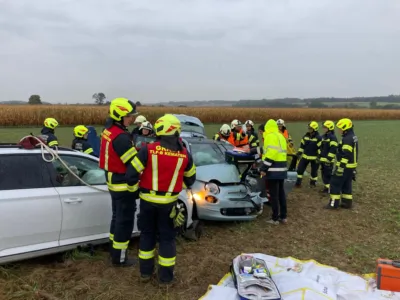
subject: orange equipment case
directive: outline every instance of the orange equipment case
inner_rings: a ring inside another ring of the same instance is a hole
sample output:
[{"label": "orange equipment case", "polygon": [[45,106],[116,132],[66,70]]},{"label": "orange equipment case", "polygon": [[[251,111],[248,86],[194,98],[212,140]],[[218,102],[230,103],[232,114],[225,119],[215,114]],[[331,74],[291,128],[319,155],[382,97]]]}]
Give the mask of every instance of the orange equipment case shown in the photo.
[{"label": "orange equipment case", "polygon": [[380,258],[377,261],[376,279],[377,283],[377,288],[381,290],[385,290],[395,292],[400,292],[400,261],[394,261]]}]

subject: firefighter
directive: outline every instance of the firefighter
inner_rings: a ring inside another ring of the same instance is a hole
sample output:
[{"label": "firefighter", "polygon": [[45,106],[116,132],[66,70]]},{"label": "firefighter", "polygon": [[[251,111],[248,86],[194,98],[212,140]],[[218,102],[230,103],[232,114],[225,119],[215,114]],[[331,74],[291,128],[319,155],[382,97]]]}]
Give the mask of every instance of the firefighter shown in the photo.
[{"label": "firefighter", "polygon": [[221,141],[221,140],[225,141],[229,141],[228,140],[231,134],[231,129],[229,125],[227,124],[223,124],[220,129],[219,132],[214,135],[213,139],[217,141]]},{"label": "firefighter", "polygon": [[44,127],[42,128],[40,138],[42,138],[46,143],[49,147],[56,147],[59,145],[58,140],[54,133],[55,133],[55,128],[59,125],[56,119],[52,118],[46,118],[44,122]]},{"label": "firefighter", "polygon": [[95,156],[94,151],[87,139],[89,131],[89,130],[86,126],[82,125],[79,125],[74,128],[74,141],[73,139],[71,148],[78,151]]},{"label": "firefighter", "polygon": [[148,121],[144,121],[141,125],[139,129],[139,135],[151,137],[152,136],[154,136],[154,133],[152,124]]},{"label": "firefighter", "polygon": [[142,123],[147,121],[147,120],[144,116],[140,115],[138,116],[137,116],[134,122],[135,127],[136,126],[132,131],[132,136],[139,135],[141,124],[142,126]]},{"label": "firefighter", "polygon": [[284,121],[283,119],[279,119],[278,118],[277,123],[279,130],[279,132],[281,132],[285,138],[287,142],[287,152],[288,158],[290,155],[290,159],[287,160],[290,161],[289,171],[294,171],[296,168],[297,161],[296,150],[294,146],[293,140],[289,134]]},{"label": "firefighter", "polygon": [[333,167],[334,159],[336,155],[338,143],[334,130],[335,125],[333,121],[328,120],[323,123],[324,136],[323,134],[322,138],[321,151],[319,160],[321,168],[321,175],[324,186],[322,193],[329,193],[330,181]]},{"label": "firefighter", "polygon": [[308,124],[308,131],[303,137],[301,141],[300,147],[298,151],[297,156],[300,160],[297,167],[297,176],[296,187],[301,187],[303,175],[309,163],[311,164],[311,171],[310,186],[315,188],[318,177],[318,166],[317,159],[321,145],[321,137],[318,132],[319,127],[317,121],[313,121]]},{"label": "firefighter", "polygon": [[358,163],[358,139],[354,132],[352,121],[347,118],[345,118],[338,121],[336,125],[342,136],[342,140],[339,144],[336,156],[336,163],[333,172],[330,184],[330,203],[324,208],[332,209],[336,209],[340,206],[347,209],[351,208],[353,203],[352,188],[352,181],[356,181],[356,170]]},{"label": "firefighter", "polygon": [[241,122],[240,121],[235,119],[231,123],[231,133],[229,139],[228,137],[228,142],[232,144],[233,146],[237,147],[241,147],[247,145],[248,145],[248,138],[245,132],[243,131]]},{"label": "firefighter", "polygon": [[136,184],[129,186],[125,178],[127,167],[135,156],[137,152],[132,143],[132,137],[127,128],[127,127],[133,123],[136,112],[136,105],[127,99],[123,98],[115,98],[110,104],[109,118],[106,122],[106,127],[101,136],[99,168],[104,169],[108,188],[111,195],[112,203],[112,218],[110,228],[110,255],[114,266],[131,266],[135,264],[134,260],[128,259],[127,250],[133,229],[134,221],[134,214],[136,210],[136,200],[138,197],[138,185]]},{"label": "firefighter", "polygon": [[161,284],[171,283],[174,277],[174,270],[176,255],[176,249],[175,240],[177,232],[177,227],[184,225],[185,221],[183,212],[177,203],[178,195],[185,186],[189,188],[196,180],[196,169],[191,155],[183,145],[179,137],[181,130],[181,122],[172,114],[167,114],[157,120],[153,127],[158,138],[155,143],[149,144],[140,149],[139,153],[132,161],[128,168],[127,175],[128,184],[136,186],[139,180],[140,201],[139,229],[141,233],[139,249],[139,256],[141,281],[146,282],[150,280],[154,271],[154,261],[157,233],[159,237],[158,268],[158,279]]},{"label": "firefighter", "polygon": [[248,119],[245,123],[246,128],[246,132],[248,140],[248,142],[250,146],[250,148],[255,148],[259,146],[259,142],[257,134],[255,132],[254,125],[253,121],[249,120]]},{"label": "firefighter", "polygon": [[286,197],[284,189],[284,180],[287,179],[287,149],[286,140],[283,135],[279,134],[278,126],[275,120],[269,119],[265,126],[264,139],[264,143],[263,147],[264,151],[262,155],[263,164],[260,170],[263,177],[267,179],[270,197],[269,201],[272,207],[272,218],[267,222],[276,225],[280,223],[287,224],[287,216]]}]

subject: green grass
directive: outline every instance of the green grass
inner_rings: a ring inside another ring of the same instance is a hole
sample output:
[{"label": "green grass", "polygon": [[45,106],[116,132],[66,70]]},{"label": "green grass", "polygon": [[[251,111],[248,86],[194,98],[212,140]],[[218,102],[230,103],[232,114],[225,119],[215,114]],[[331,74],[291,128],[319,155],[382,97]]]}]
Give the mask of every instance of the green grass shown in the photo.
[{"label": "green grass", "polygon": [[[328,200],[306,185],[300,190],[296,190],[288,195],[288,225],[272,227],[265,223],[270,214],[270,209],[265,207],[263,215],[252,223],[206,223],[205,234],[198,242],[186,242],[179,239],[177,247],[176,285],[166,291],[151,283],[143,285],[138,282],[139,275],[138,268],[117,270],[109,266],[106,248],[97,249],[95,258],[75,252],[65,256],[65,261],[61,262],[53,257],[37,259],[19,263],[11,267],[0,268],[0,299],[38,299],[38,294],[46,293],[61,299],[73,300],[78,299],[128,299],[133,297],[139,299],[197,299],[206,292],[208,284],[216,284],[229,270],[229,266],[233,258],[243,252],[259,252],[281,257],[292,256],[301,259],[315,259],[321,263],[337,267],[344,271],[356,273],[370,273],[375,271],[375,262],[378,257],[394,259],[400,259],[400,187],[397,174],[400,167],[398,152],[400,141],[396,136],[399,121],[355,121],[355,131],[359,138],[360,156],[357,181],[354,185],[354,208],[350,210],[327,211],[322,208]],[[32,131],[38,133],[39,129],[21,128],[0,128],[0,142],[15,141]],[[306,123],[288,123],[288,130],[297,144],[306,130]],[[58,128],[57,133],[62,145],[69,145],[72,139],[72,128]],[[207,125],[207,133],[210,137],[217,131],[220,125]],[[137,240],[133,240],[130,247],[132,255],[137,255]]]}]

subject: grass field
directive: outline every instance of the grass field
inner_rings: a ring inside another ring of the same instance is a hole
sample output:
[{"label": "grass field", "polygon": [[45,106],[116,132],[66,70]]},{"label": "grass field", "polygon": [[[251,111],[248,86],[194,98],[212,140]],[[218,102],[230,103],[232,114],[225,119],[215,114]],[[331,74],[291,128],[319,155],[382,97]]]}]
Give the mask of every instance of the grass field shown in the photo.
[{"label": "grass field", "polygon": [[[356,273],[369,273],[375,271],[375,260],[379,257],[400,258],[400,241],[399,237],[400,223],[400,186],[397,181],[397,172],[400,168],[400,161],[396,153],[400,146],[400,140],[394,136],[400,121],[356,121],[355,130],[359,138],[360,156],[357,181],[354,185],[354,197],[355,207],[351,210],[327,211],[322,208],[328,200],[306,186],[293,192],[288,197],[288,225],[273,227],[265,223],[270,214],[269,208],[265,209],[263,215],[251,223],[206,223],[205,234],[198,242],[189,242],[179,239],[177,243],[177,262],[176,271],[177,283],[166,291],[151,283],[142,286],[138,281],[139,275],[138,268],[128,269],[115,269],[109,266],[107,252],[102,248],[98,248],[93,258],[84,253],[75,251],[63,255],[63,260],[58,256],[51,256],[19,263],[11,266],[0,267],[0,299],[14,299],[29,300],[34,299],[99,300],[111,299],[115,300],[130,299],[197,299],[205,293],[209,284],[216,284],[227,271],[233,258],[243,252],[260,252],[282,257],[292,256],[301,259],[315,259],[321,263],[331,265],[346,271]],[[25,134],[39,130],[28,128],[0,129],[0,142],[15,141]],[[288,129],[297,144],[306,129],[306,123],[288,123]],[[72,128],[60,128],[56,131],[62,144],[70,145]],[[130,247],[132,253],[137,254],[137,240],[133,240]],[[210,136],[220,126],[207,126],[207,132]]]}]

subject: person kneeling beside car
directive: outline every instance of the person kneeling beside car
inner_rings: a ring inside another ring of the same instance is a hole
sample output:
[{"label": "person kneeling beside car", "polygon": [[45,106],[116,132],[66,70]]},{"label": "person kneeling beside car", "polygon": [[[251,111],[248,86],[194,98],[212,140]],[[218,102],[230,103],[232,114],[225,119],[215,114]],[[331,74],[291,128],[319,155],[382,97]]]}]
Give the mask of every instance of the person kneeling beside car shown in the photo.
[{"label": "person kneeling beside car", "polygon": [[272,210],[272,218],[267,222],[278,226],[279,222],[286,224],[287,222],[287,214],[286,197],[284,189],[284,180],[287,179],[287,145],[285,137],[281,134],[279,132],[278,126],[275,120],[269,119],[265,126],[265,130],[263,135],[264,139],[264,152],[262,155],[263,164],[260,169],[261,174],[268,182],[270,197],[269,201],[271,202]]}]

